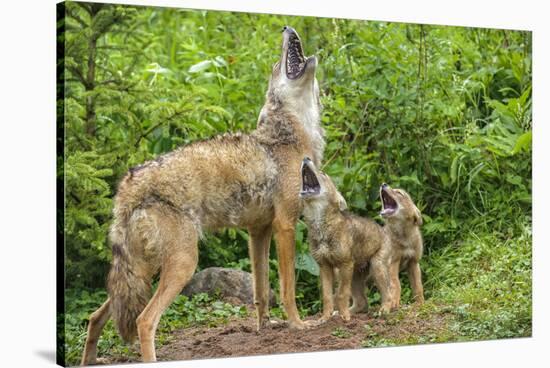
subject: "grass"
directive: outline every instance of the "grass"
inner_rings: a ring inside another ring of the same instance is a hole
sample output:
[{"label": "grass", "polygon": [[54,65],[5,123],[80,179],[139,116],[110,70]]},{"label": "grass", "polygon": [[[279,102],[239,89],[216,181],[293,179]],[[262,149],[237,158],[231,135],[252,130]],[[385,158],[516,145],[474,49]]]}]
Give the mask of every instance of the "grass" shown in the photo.
[{"label": "grass", "polygon": [[[422,265],[427,301],[421,306],[408,304],[408,280],[403,279],[404,305],[397,311],[383,317],[374,318],[372,324],[365,325],[361,343],[362,347],[377,347],[532,336],[531,292],[531,246],[532,238],[530,220],[526,219],[516,226],[512,235],[497,232],[480,234],[469,232],[458,243],[437,249],[424,257]],[[156,339],[157,346],[169,343],[173,330],[194,326],[213,327],[223,325],[231,318],[243,318],[249,316],[246,307],[232,305],[205,294],[198,294],[191,299],[180,295],[162,317]],[[65,330],[67,363],[71,365],[78,364],[86,336],[86,327],[89,314],[98,307],[106,297],[105,290],[95,292],[68,290],[66,295],[67,309]],[[110,321],[100,339],[98,347],[99,356],[120,356],[138,359],[138,344],[130,346],[123,343]],[[352,333],[344,327],[338,327],[331,331],[332,336],[343,339],[351,338]],[[284,315],[280,308],[272,308],[271,315],[280,317]]]},{"label": "grass", "polygon": [[346,339],[352,336],[351,332],[344,328],[338,327],[331,332],[331,335],[339,338]]},{"label": "grass", "polygon": [[471,233],[461,242],[431,255],[424,272],[429,275],[428,284],[431,300],[436,300],[442,304],[451,306],[451,311],[456,317],[451,329],[457,334],[467,339],[488,339],[531,336],[532,306],[532,236],[530,222],[519,223],[518,236],[511,237],[500,233],[487,234],[482,236]]},{"label": "grass", "polygon": [[[424,258],[422,267],[425,278],[427,301],[420,307],[405,306],[385,318],[384,327],[366,325],[365,338],[362,343],[362,347],[374,347],[461,341],[468,341],[531,336],[532,332],[532,237],[530,221],[526,219],[516,225],[517,233],[513,236],[496,232],[479,235],[469,231],[464,239],[452,246],[444,247]],[[422,327],[410,326],[415,321],[423,321]],[[396,333],[392,326],[399,326],[400,333]],[[408,281],[402,278],[402,283],[407,289]]]},{"label": "grass", "polygon": [[[226,324],[233,317],[248,317],[248,311],[245,306],[235,306],[217,299],[206,294],[197,294],[190,298],[180,295],[164,313],[159,324],[156,336],[156,343],[157,347],[169,342],[172,337],[171,332],[177,329],[195,326],[214,327]],[[89,316],[106,298],[106,292],[102,290],[94,292],[83,291],[79,293],[75,290],[68,290],[66,296],[67,303],[65,325],[65,344],[67,365],[75,365],[79,364],[86,336],[86,329]],[[98,356],[108,355],[113,356],[122,356],[137,360],[139,349],[137,343],[130,345],[125,344],[118,334],[112,321],[108,321],[104,329],[98,344]]]}]

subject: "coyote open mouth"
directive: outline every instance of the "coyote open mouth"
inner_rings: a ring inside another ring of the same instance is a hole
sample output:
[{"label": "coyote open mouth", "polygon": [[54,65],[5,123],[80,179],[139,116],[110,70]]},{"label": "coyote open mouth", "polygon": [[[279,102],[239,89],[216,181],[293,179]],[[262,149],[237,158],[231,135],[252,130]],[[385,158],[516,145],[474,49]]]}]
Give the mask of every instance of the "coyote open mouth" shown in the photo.
[{"label": "coyote open mouth", "polygon": [[315,56],[306,57],[304,54],[301,41],[297,32],[292,27],[286,26],[283,29],[284,36],[281,63],[284,64],[284,71],[287,78],[291,80],[295,80],[299,79],[304,75],[306,70],[309,69],[315,70],[317,60]]},{"label": "coyote open mouth", "polygon": [[398,205],[396,201],[393,198],[388,192],[388,188],[387,184],[383,184],[381,187],[380,191],[380,195],[382,202],[382,210],[380,214],[382,216],[389,216],[396,212]]},{"label": "coyote open mouth", "polygon": [[289,34],[287,49],[286,66],[286,74],[289,79],[296,79],[300,77],[303,73],[305,69],[307,60],[304,55],[301,42],[297,33],[292,29]]},{"label": "coyote open mouth", "polygon": [[308,160],[304,160],[302,163],[301,174],[302,172],[302,188],[300,194],[300,196],[304,197],[308,196],[317,195],[319,194],[321,189],[320,184],[314,172],[309,165],[313,164]]}]

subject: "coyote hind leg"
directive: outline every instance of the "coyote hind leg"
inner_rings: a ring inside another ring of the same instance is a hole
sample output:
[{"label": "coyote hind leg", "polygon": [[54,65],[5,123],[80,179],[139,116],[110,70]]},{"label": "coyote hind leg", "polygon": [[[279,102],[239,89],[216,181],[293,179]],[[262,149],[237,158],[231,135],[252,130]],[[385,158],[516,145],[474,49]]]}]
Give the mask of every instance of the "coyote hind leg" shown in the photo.
[{"label": "coyote hind leg", "polygon": [[157,327],[163,313],[176,297],[191,278],[196,268],[198,261],[198,250],[197,246],[198,238],[197,232],[190,220],[170,216],[165,214],[163,218],[158,219],[157,224],[160,236],[158,246],[161,250],[162,254],[160,278],[157,290],[143,311],[136,320],[143,362],[150,362],[156,361],[156,357],[154,340]]},{"label": "coyote hind leg", "polygon": [[111,316],[110,305],[110,299],[107,299],[100,308],[99,308],[90,316],[86,341],[81,363],[81,365],[91,365],[96,363],[97,357],[97,343],[104,326]]},{"label": "coyote hind leg", "polygon": [[366,285],[366,281],[368,274],[368,270],[360,270],[356,269],[353,274],[351,290],[353,303],[350,309],[350,313],[354,314],[366,311],[368,307],[368,300],[365,294]]}]

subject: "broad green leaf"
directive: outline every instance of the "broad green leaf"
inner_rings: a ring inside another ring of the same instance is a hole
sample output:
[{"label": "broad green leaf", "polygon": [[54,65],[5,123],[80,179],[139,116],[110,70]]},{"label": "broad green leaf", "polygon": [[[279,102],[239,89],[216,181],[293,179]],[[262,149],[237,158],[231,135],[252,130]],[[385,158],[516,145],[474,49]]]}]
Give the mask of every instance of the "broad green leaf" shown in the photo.
[{"label": "broad green leaf", "polygon": [[515,154],[521,151],[527,151],[531,148],[532,136],[532,131],[529,131],[519,136],[511,152],[511,154]]},{"label": "broad green leaf", "polygon": [[295,265],[296,269],[302,270],[306,271],[315,276],[319,276],[319,267],[315,260],[313,258],[309,253],[298,253],[296,256]]}]

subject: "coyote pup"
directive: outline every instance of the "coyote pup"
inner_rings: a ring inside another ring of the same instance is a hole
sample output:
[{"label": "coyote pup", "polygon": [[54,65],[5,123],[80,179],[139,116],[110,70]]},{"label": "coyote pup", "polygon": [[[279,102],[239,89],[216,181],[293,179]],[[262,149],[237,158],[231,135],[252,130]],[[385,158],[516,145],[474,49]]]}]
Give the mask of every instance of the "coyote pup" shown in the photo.
[{"label": "coyote pup", "polygon": [[[247,228],[249,233],[249,249],[254,279],[254,299],[256,307],[258,329],[268,322],[268,260],[271,237],[275,233],[279,267],[281,297],[291,328],[302,329],[307,326],[299,317],[295,302],[295,226],[301,211],[299,169],[304,155],[310,155],[318,165],[322,159],[324,142],[320,119],[319,89],[315,76],[317,64],[315,56],[305,58],[298,34],[290,27],[284,27],[280,61],[274,65],[266,96],[266,102],[259,116],[257,129],[249,134],[227,134],[184,146],[130,170],[120,183],[114,200],[113,221],[110,231],[113,259],[107,283],[109,297],[100,308],[91,315],[82,361],[83,365],[96,363],[97,343],[105,323],[112,317],[119,332],[126,342],[139,337],[142,360],[148,362],[156,360],[154,340],[157,327],[162,314],[191,278],[197,266],[199,250],[197,244],[202,232],[227,227]],[[153,295],[151,281],[159,271],[161,278]]]},{"label": "coyote pup", "polygon": [[[419,262],[423,252],[423,242],[420,227],[422,223],[421,214],[408,193],[401,189],[393,189],[385,183],[380,187],[380,196],[382,203],[381,215],[385,220],[385,226],[381,228],[390,242],[385,242],[377,255],[384,260],[383,264],[389,264],[389,271],[392,293],[392,309],[399,308],[401,289],[399,275],[400,270],[407,269],[414,299],[418,303],[423,303],[424,299]],[[353,279],[352,294],[354,305],[354,311],[360,311],[368,304],[364,292],[365,280],[368,276],[367,272],[355,271]]]},{"label": "coyote pup", "polygon": [[[319,265],[322,291],[323,311],[320,321],[324,322],[330,318],[334,310],[333,299],[333,285],[335,278],[335,271],[338,270],[338,287],[335,298],[336,306],[342,319],[349,320],[350,314],[349,303],[351,295],[352,278],[355,272],[358,276],[362,276],[364,272],[359,272],[370,264],[371,273],[382,296],[382,312],[388,312],[391,307],[391,284],[389,278],[389,259],[381,257],[379,250],[390,241],[389,237],[375,221],[354,215],[347,211],[347,206],[345,200],[337,190],[330,177],[316,169],[314,164],[309,158],[305,158],[302,163],[302,188],[300,195],[304,202],[303,216],[308,228],[308,238],[312,255]],[[352,312],[359,308],[354,304]]]}]

